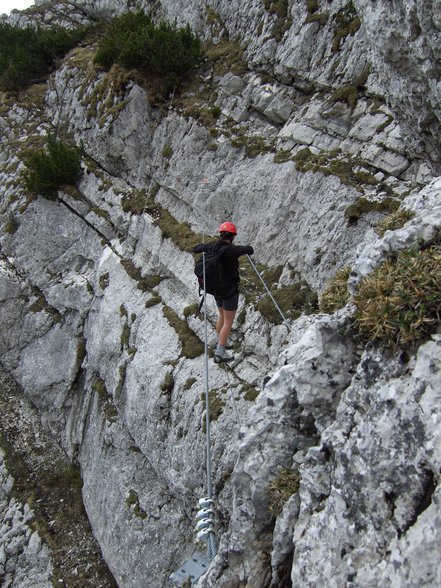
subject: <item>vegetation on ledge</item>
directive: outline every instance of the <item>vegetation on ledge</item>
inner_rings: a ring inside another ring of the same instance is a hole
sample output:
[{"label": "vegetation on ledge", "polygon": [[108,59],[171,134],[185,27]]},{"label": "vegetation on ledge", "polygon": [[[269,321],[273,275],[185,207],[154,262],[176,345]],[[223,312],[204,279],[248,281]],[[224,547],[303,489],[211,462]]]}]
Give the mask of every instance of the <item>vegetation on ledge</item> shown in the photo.
[{"label": "vegetation on ledge", "polygon": [[179,28],[174,24],[160,22],[157,26],[153,23],[150,17],[140,10],[136,13],[127,13],[113,19],[109,25],[107,34],[101,38],[95,57],[95,62],[109,69],[113,64],[117,64],[129,70],[135,70],[144,75],[155,77],[160,81],[166,91],[171,91],[183,81],[196,67],[203,56],[203,47],[201,41],[191,30],[189,26]]},{"label": "vegetation on ledge", "polygon": [[53,135],[48,135],[46,148],[37,150],[29,155],[25,161],[27,169],[24,173],[24,179],[27,189],[33,193],[42,195],[52,200],[56,198],[58,190],[64,185],[69,185],[76,186],[79,180],[81,173],[81,155],[82,151],[77,147],[71,147],[65,143],[59,140]]},{"label": "vegetation on ledge", "polygon": [[42,28],[29,26],[25,28],[16,27],[6,23],[0,23],[0,89],[7,91],[17,91],[44,79],[50,72],[54,65],[56,59],[63,56],[83,39],[88,31],[87,27],[81,27],[70,30],[60,27]]},{"label": "vegetation on ledge", "polygon": [[384,261],[376,269],[363,279],[354,297],[354,302],[357,308],[355,323],[358,329],[367,339],[379,341],[389,348],[406,347],[427,340],[440,325],[441,313],[441,246],[437,244],[421,250],[412,249],[398,253],[394,258]]}]

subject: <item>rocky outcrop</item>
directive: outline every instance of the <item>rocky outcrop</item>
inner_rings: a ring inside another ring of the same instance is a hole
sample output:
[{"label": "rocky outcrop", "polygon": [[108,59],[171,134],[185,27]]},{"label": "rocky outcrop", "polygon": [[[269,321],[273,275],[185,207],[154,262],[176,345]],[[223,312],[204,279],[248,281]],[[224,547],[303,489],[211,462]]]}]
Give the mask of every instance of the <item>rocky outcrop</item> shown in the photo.
[{"label": "rocky outcrop", "polygon": [[[209,54],[195,88],[157,104],[150,91],[117,67],[107,72],[93,64],[94,47],[82,44],[61,60],[47,82],[14,97],[5,95],[0,111],[1,147],[0,359],[73,463],[81,467],[83,501],[94,534],[116,582],[120,587],[160,586],[195,549],[193,528],[197,499],[206,494],[203,319],[193,313],[197,295],[190,244],[198,234],[213,235],[223,219],[232,217],[239,227],[239,242],[254,244],[256,260],[280,272],[275,289],[301,281],[319,293],[337,270],[350,265],[349,292],[354,293],[361,279],[389,255],[435,238],[441,224],[438,171],[439,126],[436,43],[439,25],[434,4],[398,3],[406,24],[398,31],[386,2],[287,2],[140,2],[156,16],[190,26],[220,51],[221,58]],[[211,442],[219,553],[197,585],[208,586],[435,586],[439,584],[438,481],[439,335],[407,354],[389,354],[353,335],[351,302],[333,315],[314,313],[277,325],[264,313],[244,264],[242,312],[233,330],[237,359],[230,371],[210,364]],[[65,186],[54,200],[29,196],[20,180],[24,159],[55,126],[83,146],[82,177],[75,191]],[[11,15],[11,23],[84,23],[131,9],[131,3],[108,0],[61,3],[38,0],[36,9]],[[376,223],[399,206],[415,213],[403,228],[377,236]],[[275,509],[272,493],[287,475],[292,485]],[[213,337],[216,308],[208,302],[208,336]],[[20,574],[29,575],[27,562]]]},{"label": "rocky outcrop", "polygon": [[28,586],[37,585],[42,587],[51,587],[51,565],[48,547],[43,544],[37,532],[33,530],[29,523],[33,518],[31,510],[27,504],[21,504],[9,496],[13,485],[13,479],[8,475],[3,462],[3,451],[1,456],[1,500],[0,507],[2,525],[1,529],[0,560],[0,577],[4,586]]}]

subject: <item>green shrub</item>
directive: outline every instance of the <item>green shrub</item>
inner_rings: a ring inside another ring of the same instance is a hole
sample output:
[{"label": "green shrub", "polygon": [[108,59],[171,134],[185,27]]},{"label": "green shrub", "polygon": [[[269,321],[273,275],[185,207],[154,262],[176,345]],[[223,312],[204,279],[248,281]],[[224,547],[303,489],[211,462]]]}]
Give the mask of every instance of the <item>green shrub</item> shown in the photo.
[{"label": "green shrub", "polygon": [[354,302],[357,308],[355,323],[362,335],[371,340],[378,340],[389,348],[407,346],[426,340],[436,330],[440,323],[441,301],[441,245],[436,245],[423,250],[410,250],[399,253],[395,259],[385,261],[370,274],[363,279],[354,297]]},{"label": "green shrub", "polygon": [[100,42],[95,57],[95,62],[107,68],[116,63],[127,69],[134,69],[144,74],[160,78],[166,89],[171,90],[181,82],[197,65],[203,55],[202,43],[197,36],[193,34],[189,26],[179,28],[174,24],[163,22],[156,26],[147,14],[141,11],[136,13],[129,13],[116,17],[110,25],[108,34]]},{"label": "green shrub", "polygon": [[306,0],[306,9],[309,14],[311,14],[317,11],[318,9],[318,1],[316,0]]},{"label": "green shrub", "polygon": [[[299,281],[297,283],[279,288],[272,293],[273,296],[286,318],[296,320],[302,313],[311,314],[317,309],[317,294],[311,290],[305,281]],[[275,324],[282,324],[282,319],[280,314],[267,293],[257,304],[258,311],[271,322]]]},{"label": "green shrub", "polygon": [[76,147],[70,147],[61,141],[58,141],[53,135],[49,135],[46,149],[38,150],[30,155],[24,162],[27,168],[24,174],[25,185],[32,192],[45,196],[50,199],[55,199],[57,195],[57,191],[64,185],[76,185],[79,179],[81,172],[81,166],[80,149]]},{"label": "green shrub", "polygon": [[88,30],[84,27],[68,30],[62,27],[40,28],[31,27],[21,28],[4,23],[0,23],[0,88],[7,91],[15,91],[26,87],[44,78],[50,71],[56,58],[62,56],[79,43]]},{"label": "green shrub", "polygon": [[391,213],[396,212],[400,205],[400,201],[396,199],[388,197],[381,200],[369,200],[363,197],[362,197],[346,208],[344,214],[349,224],[356,224],[361,216],[370,212],[386,212]]}]

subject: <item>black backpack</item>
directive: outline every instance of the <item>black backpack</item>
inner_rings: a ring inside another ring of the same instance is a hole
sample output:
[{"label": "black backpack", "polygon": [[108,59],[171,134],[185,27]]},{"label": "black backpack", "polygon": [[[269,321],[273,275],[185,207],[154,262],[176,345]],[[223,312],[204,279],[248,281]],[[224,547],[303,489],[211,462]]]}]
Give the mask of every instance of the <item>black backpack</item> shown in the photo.
[{"label": "black backpack", "polygon": [[[225,294],[227,288],[221,258],[224,251],[230,245],[217,242],[213,244],[205,253],[205,280],[206,292],[214,295],[216,294],[221,295]],[[198,279],[199,287],[199,293],[204,292],[203,261],[203,256],[201,256],[195,263],[194,273]]]}]

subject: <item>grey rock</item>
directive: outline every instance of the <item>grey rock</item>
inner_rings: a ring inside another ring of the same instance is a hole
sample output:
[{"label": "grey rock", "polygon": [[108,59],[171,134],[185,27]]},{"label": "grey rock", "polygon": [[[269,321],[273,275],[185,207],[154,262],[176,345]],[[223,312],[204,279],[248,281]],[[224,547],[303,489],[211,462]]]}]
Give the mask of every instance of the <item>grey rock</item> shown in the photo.
[{"label": "grey rock", "polygon": [[[231,217],[239,228],[237,243],[254,245],[256,260],[270,266],[282,266],[282,285],[304,280],[318,293],[345,264],[353,268],[347,287],[352,295],[361,279],[389,255],[435,237],[441,225],[438,170],[439,132],[438,20],[434,3],[398,2],[393,11],[386,2],[353,1],[362,26],[334,43],[337,22],[349,5],[341,0],[328,2],[322,24],[309,21],[305,3],[288,3],[287,22],[257,1],[220,0],[210,6],[222,23],[222,34],[243,44],[250,72],[206,77],[217,97],[208,103],[198,96],[201,109],[219,106],[223,114],[216,121],[217,138],[198,121],[170,108],[163,111],[149,104],[146,91],[134,81],[119,95],[119,114],[106,110],[104,97],[97,106],[97,116],[88,117],[88,105],[107,81],[102,70],[85,87],[85,71],[68,56],[51,75],[42,109],[7,104],[2,112],[1,174],[0,357],[71,458],[82,466],[84,506],[105,558],[120,587],[163,586],[169,574],[195,550],[194,516],[198,499],[207,494],[206,471],[204,357],[187,358],[182,333],[185,323],[202,342],[206,325],[210,339],[214,336],[217,311],[210,298],[206,320],[183,312],[198,300],[192,255],[162,231],[153,211],[136,214],[121,204],[137,192],[159,187],[155,202],[199,234],[215,235],[221,221]],[[240,307],[247,309],[242,324],[236,323],[232,335],[241,347],[231,372],[209,362],[209,388],[212,398],[211,448],[219,551],[206,574],[196,584],[201,587],[276,586],[290,574],[294,586],[436,586],[440,584],[439,549],[439,380],[440,342],[436,335],[412,354],[407,364],[351,337],[352,303],[332,315],[316,313],[276,327],[246,300],[253,287],[244,279]],[[29,203],[17,178],[18,142],[49,129],[48,119],[65,128],[97,163],[83,170],[79,201],[61,190],[55,202],[40,197]],[[0,568],[11,585],[15,573],[24,587],[49,569],[47,548],[28,527],[28,511],[8,498],[13,481],[5,475],[1,488]],[[416,215],[401,228],[378,238],[373,227],[381,215],[362,215],[356,225],[348,225],[344,211],[361,197],[381,199],[387,186]],[[156,5],[158,18],[189,25],[206,39],[214,37],[203,2],[164,0]],[[302,173],[291,159],[278,164],[266,149],[254,157],[231,143],[235,136],[255,137],[298,155],[305,145],[321,164]],[[286,498],[281,514],[274,519],[269,510],[268,484],[286,467],[300,471],[299,489]],[[72,12],[73,22],[88,22],[98,15],[117,15],[133,5],[120,0],[82,0]],[[355,106],[334,98],[335,91],[359,78],[368,64],[372,68]],[[360,184],[322,163],[338,161],[355,171],[370,171],[383,186]],[[38,0],[45,9],[38,22],[66,23],[68,6]],[[10,212],[20,219],[16,231],[4,231]],[[11,21],[25,26],[28,17],[14,16]],[[276,25],[288,28],[276,41]],[[151,287],[140,278],[161,278]],[[404,18],[403,28],[397,29],[397,14]],[[386,99],[374,106],[372,95]],[[40,570],[28,562],[45,562]],[[152,11],[150,1],[138,5]],[[166,145],[173,155],[164,158]]]}]

